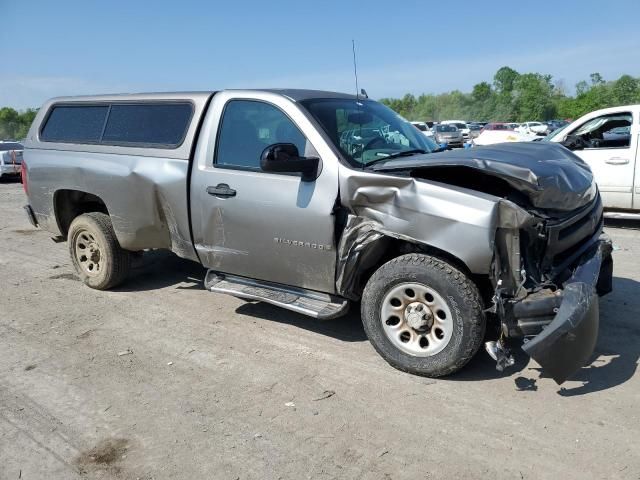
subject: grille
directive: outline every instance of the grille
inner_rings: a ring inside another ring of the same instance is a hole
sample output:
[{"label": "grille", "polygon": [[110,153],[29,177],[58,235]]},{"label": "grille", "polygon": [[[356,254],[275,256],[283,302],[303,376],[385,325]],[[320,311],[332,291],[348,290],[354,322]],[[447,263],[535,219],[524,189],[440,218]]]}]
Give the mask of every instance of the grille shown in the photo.
[{"label": "grille", "polygon": [[548,238],[543,265],[545,270],[550,270],[557,274],[568,267],[587,250],[600,235],[603,227],[603,206],[599,195],[590,205],[584,208],[581,212],[570,218],[559,222],[548,224]]}]

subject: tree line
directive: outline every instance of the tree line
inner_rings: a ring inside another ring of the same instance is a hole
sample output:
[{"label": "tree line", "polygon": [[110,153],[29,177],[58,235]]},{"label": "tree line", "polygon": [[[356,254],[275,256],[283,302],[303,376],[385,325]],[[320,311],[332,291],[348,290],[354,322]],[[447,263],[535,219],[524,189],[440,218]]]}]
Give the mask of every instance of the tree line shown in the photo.
[{"label": "tree line", "polygon": [[[586,113],[601,108],[627,104],[640,103],[640,79],[625,74],[613,81],[605,81],[599,73],[591,73],[589,81],[580,81],[575,87],[575,96],[568,95],[563,81],[559,80],[554,82],[552,76],[538,73],[520,73],[506,65],[496,72],[491,83],[484,81],[475,85],[470,93],[464,93],[457,90],[440,94],[423,94],[417,97],[409,93],[400,98],[384,98],[379,100],[409,120],[434,121],[458,119],[485,121],[521,122],[537,120],[564,119],[575,119]],[[38,109],[19,111],[9,107],[0,108],[0,139],[22,140],[26,136]]]},{"label": "tree line", "polygon": [[599,73],[591,73],[589,81],[580,81],[575,87],[575,95],[569,95],[562,79],[554,82],[551,75],[536,73],[520,73],[506,65],[496,72],[491,83],[484,81],[475,85],[470,93],[464,93],[457,90],[440,94],[423,94],[417,97],[409,93],[400,98],[384,98],[379,100],[411,121],[438,121],[452,119],[511,122],[540,121],[555,119],[576,119],[584,114],[597,109],[627,104],[640,103],[640,79],[626,74],[613,81],[605,81]]},{"label": "tree line", "polygon": [[21,140],[26,137],[31,124],[37,112],[37,109],[28,109],[21,112],[9,107],[0,108],[0,140]]}]

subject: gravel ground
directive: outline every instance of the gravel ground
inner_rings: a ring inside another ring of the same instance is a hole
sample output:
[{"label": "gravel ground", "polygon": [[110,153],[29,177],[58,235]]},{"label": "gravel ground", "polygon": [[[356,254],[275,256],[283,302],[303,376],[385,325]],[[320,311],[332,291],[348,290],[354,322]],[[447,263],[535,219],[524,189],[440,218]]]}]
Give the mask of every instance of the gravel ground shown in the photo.
[{"label": "gravel ground", "polygon": [[458,375],[437,381],[404,374],[389,367],[371,348],[355,313],[344,319],[320,322],[261,303],[250,303],[202,290],[203,268],[165,252],[147,253],[126,286],[111,292],[93,291],[76,281],[64,243],[53,243],[48,234],[30,227],[21,208],[26,200],[19,184],[1,181],[0,192],[0,479],[66,479],[84,478],[151,479],[248,479],[357,478],[362,479],[521,478],[640,478],[640,375],[636,373],[640,351],[640,313],[639,224],[620,223],[606,227],[616,246],[614,292],[601,301],[601,332],[592,363],[561,387],[541,375],[538,366],[520,353],[515,367],[501,375],[483,351]]}]

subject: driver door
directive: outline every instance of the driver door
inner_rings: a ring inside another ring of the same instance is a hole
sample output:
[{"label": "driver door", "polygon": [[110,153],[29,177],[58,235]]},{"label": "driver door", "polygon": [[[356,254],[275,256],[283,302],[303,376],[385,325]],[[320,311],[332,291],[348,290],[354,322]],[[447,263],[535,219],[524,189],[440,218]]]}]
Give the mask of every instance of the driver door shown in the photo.
[{"label": "driver door", "polygon": [[[577,135],[585,139],[590,146],[573,152],[589,164],[599,188],[605,207],[614,208],[631,209],[633,198],[633,182],[638,132],[638,119],[634,118],[631,112],[624,111],[619,113],[603,115],[591,119],[572,131],[567,135]],[[619,135],[616,130],[626,125],[630,126],[630,133],[626,135]]]},{"label": "driver door", "polygon": [[[202,263],[213,271],[328,293],[335,292],[335,264],[336,260],[333,210],[338,194],[338,161],[320,135],[293,102],[275,93],[218,92],[214,97],[202,131],[211,135],[196,152],[196,165],[191,177],[191,207],[195,246]],[[303,181],[300,174],[265,172],[260,169],[260,156],[265,148],[276,143],[291,143],[297,146],[300,155],[320,157],[321,171],[314,181]]]}]

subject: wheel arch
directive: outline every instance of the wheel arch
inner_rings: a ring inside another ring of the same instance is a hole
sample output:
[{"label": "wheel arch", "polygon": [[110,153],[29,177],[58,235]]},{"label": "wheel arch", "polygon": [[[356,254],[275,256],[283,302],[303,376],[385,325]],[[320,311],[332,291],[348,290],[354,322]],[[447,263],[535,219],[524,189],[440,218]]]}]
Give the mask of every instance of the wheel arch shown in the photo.
[{"label": "wheel arch", "polygon": [[69,228],[73,220],[78,216],[85,213],[94,212],[98,212],[110,215],[105,202],[97,195],[85,191],[70,189],[58,189],[53,196],[53,206],[56,222],[61,235],[66,239],[68,234]]},{"label": "wheel arch", "polygon": [[366,284],[374,273],[383,265],[389,261],[400,256],[411,253],[425,254],[439,259],[446,262],[459,270],[475,282],[486,304],[492,295],[492,286],[488,275],[473,273],[466,263],[460,258],[449,252],[424,242],[413,239],[397,237],[390,234],[379,232],[370,232],[370,235],[364,236],[352,245],[343,255],[339,254],[338,269],[336,277],[336,289],[339,294],[352,300],[359,300]]}]

